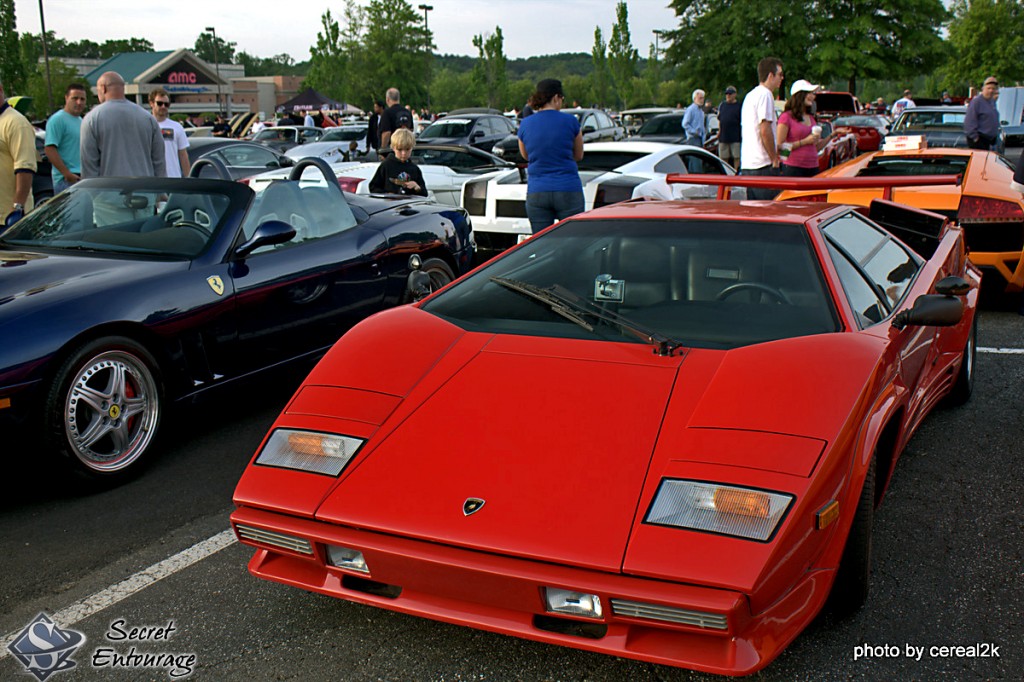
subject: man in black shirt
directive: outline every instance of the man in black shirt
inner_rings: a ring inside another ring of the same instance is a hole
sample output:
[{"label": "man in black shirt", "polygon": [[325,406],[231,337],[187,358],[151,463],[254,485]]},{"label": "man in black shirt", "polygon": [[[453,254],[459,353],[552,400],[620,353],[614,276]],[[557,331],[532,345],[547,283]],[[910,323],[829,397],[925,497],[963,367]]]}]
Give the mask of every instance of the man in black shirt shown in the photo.
[{"label": "man in black shirt", "polygon": [[380,100],[373,101],[373,112],[370,116],[367,134],[367,142],[366,149],[372,149],[376,151],[380,148],[380,143],[379,124],[381,119],[381,115],[384,110],[384,103]]},{"label": "man in black shirt", "polygon": [[741,105],[737,100],[737,89],[730,85],[725,90],[725,99],[718,107],[719,129],[719,139],[718,146],[720,158],[734,167],[738,169],[740,165],[741,127]]},{"label": "man in black shirt", "polygon": [[411,113],[400,104],[400,94],[398,88],[389,88],[386,94],[387,109],[382,114],[378,129],[380,136],[381,147],[389,147],[392,134],[400,128],[405,128],[411,131],[413,127],[413,119]]}]

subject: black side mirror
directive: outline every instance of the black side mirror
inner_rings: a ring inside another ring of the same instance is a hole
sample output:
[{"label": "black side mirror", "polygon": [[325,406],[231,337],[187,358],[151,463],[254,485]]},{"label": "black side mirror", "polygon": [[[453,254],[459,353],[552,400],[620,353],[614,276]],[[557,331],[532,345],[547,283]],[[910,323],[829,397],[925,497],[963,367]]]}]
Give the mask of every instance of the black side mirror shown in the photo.
[{"label": "black side mirror", "polygon": [[429,275],[421,270],[422,261],[419,255],[414,254],[409,257],[408,265],[410,272],[407,281],[407,300],[418,301],[424,298],[431,293],[431,280]]},{"label": "black side mirror", "polygon": [[268,220],[258,226],[252,237],[236,249],[234,253],[236,257],[243,258],[262,246],[281,244],[289,241],[296,236],[296,229],[289,224],[279,220]]},{"label": "black side mirror", "polygon": [[917,297],[911,309],[902,311],[893,317],[892,324],[895,328],[901,330],[909,325],[918,326],[953,326],[961,321],[964,310],[962,301],[958,298],[952,296],[937,294],[928,294]]}]

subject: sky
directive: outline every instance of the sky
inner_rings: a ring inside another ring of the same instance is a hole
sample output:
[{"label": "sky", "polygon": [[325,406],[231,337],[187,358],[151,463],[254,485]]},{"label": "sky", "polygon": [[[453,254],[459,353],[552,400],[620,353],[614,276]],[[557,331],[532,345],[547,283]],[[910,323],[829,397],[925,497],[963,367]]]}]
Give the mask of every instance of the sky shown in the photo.
[{"label": "sky", "polygon": [[[198,35],[211,25],[220,39],[236,43],[236,49],[263,58],[287,52],[295,61],[306,61],[322,27],[321,18],[327,8],[339,21],[345,4],[341,1],[305,0],[284,3],[279,0],[170,0],[162,3],[121,0],[42,0],[46,28],[67,41],[87,39],[100,43],[108,39],[147,38],[158,51],[193,46]],[[600,27],[606,44],[610,38],[617,0],[425,0],[409,0],[414,8],[423,3],[435,8],[427,14],[438,54],[477,55],[472,42],[473,35],[492,34],[497,25],[502,28],[505,55],[511,59],[564,52],[591,52],[595,27]],[[632,44],[644,58],[655,41],[654,30],[667,30],[678,26],[674,12],[667,8],[668,0],[627,0]],[[40,0],[15,0],[18,32],[40,33]]]}]

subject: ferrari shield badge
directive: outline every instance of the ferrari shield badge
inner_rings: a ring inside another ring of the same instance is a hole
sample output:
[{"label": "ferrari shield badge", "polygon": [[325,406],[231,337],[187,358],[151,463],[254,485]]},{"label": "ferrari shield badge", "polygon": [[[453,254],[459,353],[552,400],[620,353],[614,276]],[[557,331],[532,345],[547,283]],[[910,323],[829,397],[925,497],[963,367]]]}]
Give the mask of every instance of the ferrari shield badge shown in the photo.
[{"label": "ferrari shield badge", "polygon": [[207,278],[206,280],[213,291],[219,296],[223,294],[224,290],[224,285],[222,279],[218,276],[214,275]]},{"label": "ferrari shield badge", "polygon": [[463,505],[463,512],[465,516],[471,515],[483,508],[485,501],[481,499],[472,497],[466,499]]}]

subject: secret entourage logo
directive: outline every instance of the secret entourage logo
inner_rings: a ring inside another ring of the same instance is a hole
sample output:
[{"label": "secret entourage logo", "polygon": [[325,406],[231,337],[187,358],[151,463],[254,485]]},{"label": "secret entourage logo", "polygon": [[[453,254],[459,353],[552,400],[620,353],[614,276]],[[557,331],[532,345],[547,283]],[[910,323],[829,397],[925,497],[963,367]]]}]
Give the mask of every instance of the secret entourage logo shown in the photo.
[{"label": "secret entourage logo", "polygon": [[61,628],[44,613],[39,613],[8,646],[8,650],[15,656],[25,669],[29,673],[41,682],[45,681],[53,674],[70,670],[78,664],[70,658],[85,641],[85,635],[74,630]]}]

